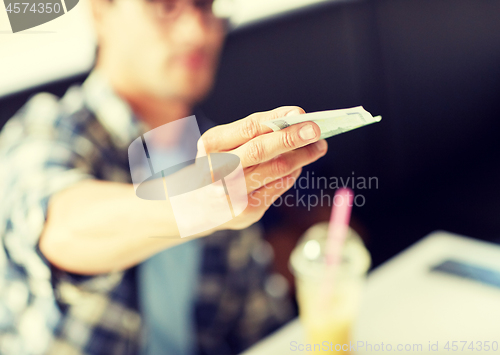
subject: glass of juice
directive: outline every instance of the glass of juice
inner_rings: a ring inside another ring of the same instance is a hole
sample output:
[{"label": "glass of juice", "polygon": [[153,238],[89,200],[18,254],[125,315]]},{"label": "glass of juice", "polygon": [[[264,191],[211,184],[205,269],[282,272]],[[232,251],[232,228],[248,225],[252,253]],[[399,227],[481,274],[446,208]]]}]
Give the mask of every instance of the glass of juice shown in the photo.
[{"label": "glass of juice", "polygon": [[308,229],[291,254],[290,265],[296,281],[297,297],[299,308],[299,319],[304,329],[307,342],[315,352],[338,352],[349,353],[351,348],[350,337],[351,329],[356,317],[367,272],[371,263],[371,258],[360,237],[353,229],[349,228],[347,236],[340,255],[340,263],[334,267],[327,267],[325,254],[328,228],[328,222],[323,222],[315,225]]}]

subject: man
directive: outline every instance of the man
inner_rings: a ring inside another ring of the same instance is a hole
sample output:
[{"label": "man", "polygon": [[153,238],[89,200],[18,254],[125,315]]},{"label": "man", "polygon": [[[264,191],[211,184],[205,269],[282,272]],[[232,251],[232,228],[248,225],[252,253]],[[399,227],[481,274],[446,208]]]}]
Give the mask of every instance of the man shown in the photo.
[{"label": "man", "polygon": [[[310,121],[278,132],[272,132],[259,122],[303,112],[299,107],[283,107],[267,112],[257,113],[227,125],[212,127],[201,138],[206,153],[230,152],[238,156],[244,169],[250,203],[243,213],[226,224],[189,238],[181,239],[169,201],[142,201],[135,195],[129,172],[127,149],[132,141],[147,131],[191,115],[195,105],[210,90],[224,36],[224,22],[213,14],[211,0],[111,0],[91,0],[99,47],[96,68],[82,87],[72,87],[60,101],[47,94],[36,95],[5,127],[0,138],[0,196],[3,206],[0,217],[3,247],[0,253],[1,270],[5,272],[0,285],[0,354],[232,354],[237,353],[289,318],[285,300],[265,292],[265,272],[269,254],[253,230],[247,228],[259,220],[272,202],[267,197],[277,198],[293,185],[303,166],[326,154],[326,141],[320,140],[319,127]],[[165,151],[174,150],[181,142],[182,130],[168,134],[160,144]]]}]

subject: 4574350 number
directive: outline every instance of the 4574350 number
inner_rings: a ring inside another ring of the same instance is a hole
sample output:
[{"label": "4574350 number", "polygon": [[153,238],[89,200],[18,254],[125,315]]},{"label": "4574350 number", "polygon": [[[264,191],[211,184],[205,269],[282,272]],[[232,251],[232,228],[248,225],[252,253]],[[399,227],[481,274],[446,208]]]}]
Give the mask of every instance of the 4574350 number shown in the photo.
[{"label": "4574350 number", "polygon": [[450,351],[462,351],[466,350],[477,351],[498,351],[499,347],[497,341],[449,341],[444,345],[444,349]]},{"label": "4574350 number", "polygon": [[5,10],[9,13],[20,13],[20,12],[24,13],[28,12],[39,13],[61,13],[61,4],[57,2],[55,3],[45,3],[39,2],[41,3],[9,3]]}]

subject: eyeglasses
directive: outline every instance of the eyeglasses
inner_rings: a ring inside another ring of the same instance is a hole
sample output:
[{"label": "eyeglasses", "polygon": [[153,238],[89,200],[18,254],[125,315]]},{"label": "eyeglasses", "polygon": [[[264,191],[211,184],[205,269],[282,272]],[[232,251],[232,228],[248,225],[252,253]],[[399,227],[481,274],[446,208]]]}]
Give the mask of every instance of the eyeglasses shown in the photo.
[{"label": "eyeglasses", "polygon": [[147,2],[153,6],[155,13],[159,20],[165,23],[171,23],[178,19],[181,14],[190,6],[199,13],[206,22],[215,21],[229,18],[232,2],[231,0],[162,0],[147,0]]}]

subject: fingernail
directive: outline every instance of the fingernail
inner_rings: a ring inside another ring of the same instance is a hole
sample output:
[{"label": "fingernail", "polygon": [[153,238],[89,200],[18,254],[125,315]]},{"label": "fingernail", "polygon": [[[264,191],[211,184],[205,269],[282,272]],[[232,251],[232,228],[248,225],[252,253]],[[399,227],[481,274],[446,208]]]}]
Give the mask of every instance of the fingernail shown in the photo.
[{"label": "fingernail", "polygon": [[295,109],[291,111],[286,114],[285,117],[292,116],[300,115],[300,111],[297,109]]},{"label": "fingernail", "polygon": [[299,134],[300,138],[301,138],[304,140],[310,140],[316,137],[316,134],[311,124],[308,124],[300,129]]},{"label": "fingernail", "polygon": [[325,140],[323,139],[315,143],[315,145],[316,149],[320,152],[324,152],[326,149],[327,148],[327,144]]}]

